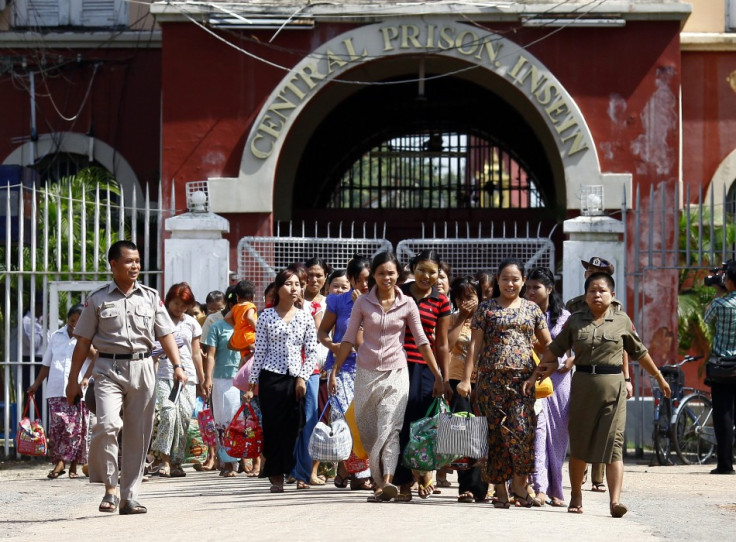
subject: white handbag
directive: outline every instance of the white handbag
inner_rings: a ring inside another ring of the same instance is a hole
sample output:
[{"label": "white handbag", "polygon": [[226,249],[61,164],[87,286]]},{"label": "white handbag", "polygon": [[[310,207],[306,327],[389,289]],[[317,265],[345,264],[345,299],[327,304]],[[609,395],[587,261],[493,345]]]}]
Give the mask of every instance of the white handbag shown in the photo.
[{"label": "white handbag", "polygon": [[488,425],[486,416],[476,417],[472,414],[467,412],[453,413],[445,412],[439,415],[436,452],[443,454],[450,454],[458,456],[479,459],[487,456],[488,450]]},{"label": "white handbag", "polygon": [[[320,420],[316,425],[310,437],[308,445],[308,451],[310,456],[313,461],[343,461],[348,459],[352,450],[352,439],[349,427],[341,410],[338,402],[331,397],[320,416]],[[341,416],[332,418],[331,426],[321,421],[330,403],[340,411]]]}]

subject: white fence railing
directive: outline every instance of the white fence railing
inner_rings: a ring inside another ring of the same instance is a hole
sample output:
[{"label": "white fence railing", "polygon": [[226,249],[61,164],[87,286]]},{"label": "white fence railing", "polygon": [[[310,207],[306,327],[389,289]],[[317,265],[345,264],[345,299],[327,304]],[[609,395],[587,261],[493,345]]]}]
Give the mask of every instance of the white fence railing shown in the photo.
[{"label": "white fence railing", "polygon": [[[87,186],[62,180],[39,189],[33,181],[0,186],[0,224],[2,239],[0,246],[0,291],[3,297],[0,303],[0,376],[2,391],[0,402],[0,438],[6,458],[14,445],[13,439],[23,408],[27,389],[35,380],[48,339],[50,331],[64,325],[67,310],[75,303],[81,302],[89,289],[110,277],[106,256],[109,246],[118,239],[129,239],[139,245],[143,265],[142,282],[160,290],[162,271],[163,220],[171,214],[151,200],[148,189],[144,190],[145,202],[138,202],[134,191],[128,205],[125,193],[114,186]],[[45,393],[43,389],[36,395],[42,401],[39,406],[46,420]],[[159,188],[158,201],[163,201]]]}]

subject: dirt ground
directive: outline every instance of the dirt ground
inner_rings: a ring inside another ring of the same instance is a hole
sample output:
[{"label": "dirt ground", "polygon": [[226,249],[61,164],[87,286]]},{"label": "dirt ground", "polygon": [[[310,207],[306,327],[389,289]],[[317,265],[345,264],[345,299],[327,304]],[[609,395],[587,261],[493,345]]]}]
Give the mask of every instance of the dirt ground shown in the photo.
[{"label": "dirt ground", "polygon": [[626,464],[623,499],[631,511],[622,519],[612,519],[608,514],[608,494],[584,492],[584,515],[566,514],[566,509],[547,506],[541,508],[497,510],[486,504],[457,504],[457,484],[424,501],[415,497],[411,503],[367,504],[365,491],[341,490],[329,485],[298,491],[291,484],[282,495],[270,495],[266,481],[240,475],[230,479],[219,478],[216,473],[198,473],[187,467],[187,478],[172,479],[154,478],[144,484],[139,500],[149,508],[148,515],[122,516],[97,512],[103,486],[90,484],[86,478],[49,480],[45,476],[51,465],[36,461],[0,461],[0,538],[11,540],[78,540],[84,536],[109,540],[149,540],[182,537],[201,541],[246,538],[254,540],[324,540],[349,538],[353,541],[419,538],[426,540],[486,540],[500,536],[524,540],[547,538],[583,537],[587,540],[707,540],[728,539],[736,521],[736,476],[716,476],[708,474],[713,465],[653,467],[630,461]]}]

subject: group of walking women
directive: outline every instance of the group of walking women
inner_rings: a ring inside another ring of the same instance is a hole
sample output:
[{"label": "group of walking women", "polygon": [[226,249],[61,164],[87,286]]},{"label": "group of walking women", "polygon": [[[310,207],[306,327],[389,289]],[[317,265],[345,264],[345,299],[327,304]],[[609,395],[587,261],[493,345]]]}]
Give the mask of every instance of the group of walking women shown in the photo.
[{"label": "group of walking women", "polygon": [[[205,323],[205,332],[186,311],[194,300],[187,285],[175,285],[166,296],[166,305],[174,321],[189,380],[176,406],[169,399],[173,381],[165,359],[159,359],[157,394],[160,405],[158,432],[152,448],[161,454],[163,472],[170,476],[178,474],[184,454],[181,422],[192,409],[197,381],[203,395],[211,396],[215,420],[222,430],[242,402],[258,397],[264,437],[263,464],[254,466],[251,474],[269,478],[271,493],[283,493],[286,479],[293,477],[299,490],[323,483],[306,445],[319,416],[320,374],[330,374],[323,386],[343,413],[353,406],[362,444],[369,455],[369,469],[349,476],[341,463],[335,479],[336,486],[373,490],[369,502],[410,501],[415,494],[424,500],[438,490],[434,472],[412,471],[401,462],[411,423],[423,417],[434,398],[444,396],[455,411],[474,411],[488,420],[488,456],[458,472],[459,502],[485,502],[493,485],[492,507],[567,506],[570,513],[583,513],[582,481],[586,463],[606,463],[612,517],[621,517],[628,510],[621,502],[623,433],[625,426],[626,386],[623,369],[624,351],[656,378],[666,396],[670,391],[623,311],[614,308],[615,284],[611,274],[595,271],[585,281],[585,306],[572,314],[564,309],[549,269],[527,269],[517,260],[505,260],[494,272],[453,278],[434,250],[418,253],[406,270],[391,252],[381,252],[371,260],[356,256],[343,272],[334,273],[318,258],[290,266],[277,274],[265,309],[258,315],[248,390],[241,394],[231,381],[246,359],[227,347],[233,327],[215,310]],[[571,498],[566,504],[562,487],[562,471],[569,440]],[[535,400],[535,383],[550,376],[555,392],[545,399]],[[220,457],[222,476],[235,475],[236,463]],[[214,469],[215,453],[199,468]],[[200,353],[200,336],[207,349],[205,364]]]},{"label": "group of walking women", "polygon": [[[568,512],[582,513],[582,478],[586,462],[607,464],[612,516],[621,517],[628,510],[620,501],[626,386],[623,371],[624,350],[657,379],[666,394],[668,389],[625,313],[611,308],[615,293],[614,279],[605,272],[593,272],[585,282],[585,309],[569,315],[554,289],[554,276],[546,269],[525,270],[521,262],[506,260],[498,268],[490,295],[485,297],[480,282],[471,277],[450,278],[448,269],[432,250],[420,253],[411,263],[404,282],[404,268],[392,252],[379,253],[370,263],[358,258],[348,265],[349,292],[328,296],[323,316],[316,324],[298,309],[302,293],[298,273],[291,267],[277,275],[275,305],[259,318],[250,390],[244,396],[249,401],[257,383],[263,416],[265,465],[261,474],[269,477],[272,492],[283,492],[285,478],[293,471],[295,443],[306,433],[301,410],[315,364],[320,362],[316,349],[318,339],[329,351],[328,390],[345,410],[352,400],[362,444],[369,454],[370,473],[375,486],[369,502],[410,501],[416,486],[418,497],[426,499],[436,491],[435,473],[409,470],[401,461],[411,423],[423,417],[435,397],[445,396],[456,410],[475,410],[488,420],[488,457],[459,472],[459,502],[485,502],[490,484],[494,485],[493,507],[544,505],[565,506],[561,474],[568,444],[569,423],[571,490]],[[551,375],[556,390],[550,398],[535,401],[535,382]],[[543,360],[536,367],[534,352]]]}]

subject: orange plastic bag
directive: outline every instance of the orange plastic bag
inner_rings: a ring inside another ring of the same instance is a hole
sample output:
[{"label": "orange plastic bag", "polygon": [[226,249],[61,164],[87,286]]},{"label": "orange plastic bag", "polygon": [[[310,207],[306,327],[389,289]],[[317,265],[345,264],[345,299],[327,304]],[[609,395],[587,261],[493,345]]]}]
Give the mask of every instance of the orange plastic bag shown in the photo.
[{"label": "orange plastic bag", "polygon": [[369,454],[363,447],[357,425],[357,421],[355,415],[354,403],[352,401],[345,415],[345,419],[350,429],[353,442],[353,454],[359,459],[369,459]]},{"label": "orange plastic bag", "polygon": [[[542,399],[548,397],[552,395],[554,391],[554,387],[550,377],[547,377],[540,382],[537,382],[535,386],[535,399]],[[532,356],[536,366],[540,364],[540,360],[536,352],[532,349]]]}]

